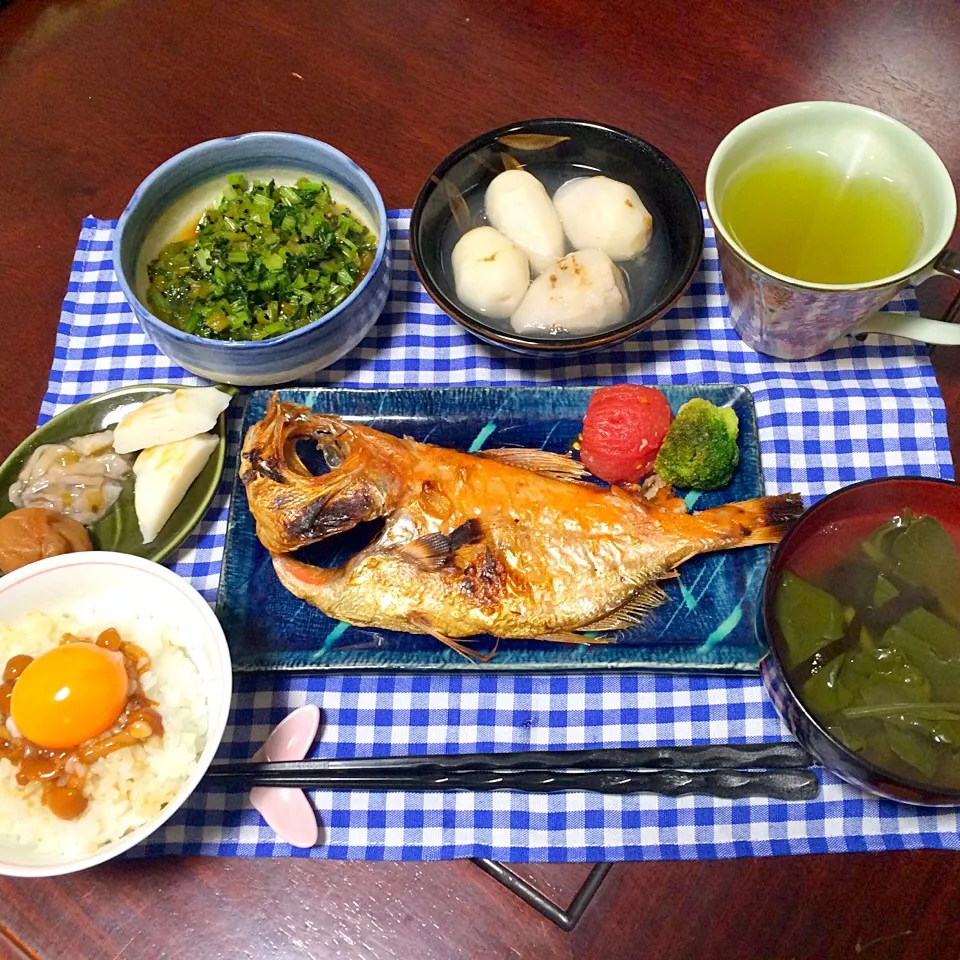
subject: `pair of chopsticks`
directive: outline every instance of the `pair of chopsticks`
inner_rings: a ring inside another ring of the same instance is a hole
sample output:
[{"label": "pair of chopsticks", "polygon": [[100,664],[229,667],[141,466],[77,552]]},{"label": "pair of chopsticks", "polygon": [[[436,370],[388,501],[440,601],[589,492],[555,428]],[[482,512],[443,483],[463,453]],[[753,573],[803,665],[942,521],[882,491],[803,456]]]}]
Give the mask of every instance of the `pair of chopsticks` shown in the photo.
[{"label": "pair of chopsticks", "polygon": [[819,781],[810,767],[813,758],[799,745],[791,743],[764,743],[651,747],[643,748],[413,756],[280,762],[221,761],[211,764],[205,779],[222,786],[245,789],[255,786],[327,790],[491,791],[504,790],[539,792],[586,791],[610,794],[654,793],[671,796],[702,794],[723,798],[764,797],[783,800],[810,800],[819,793]]}]

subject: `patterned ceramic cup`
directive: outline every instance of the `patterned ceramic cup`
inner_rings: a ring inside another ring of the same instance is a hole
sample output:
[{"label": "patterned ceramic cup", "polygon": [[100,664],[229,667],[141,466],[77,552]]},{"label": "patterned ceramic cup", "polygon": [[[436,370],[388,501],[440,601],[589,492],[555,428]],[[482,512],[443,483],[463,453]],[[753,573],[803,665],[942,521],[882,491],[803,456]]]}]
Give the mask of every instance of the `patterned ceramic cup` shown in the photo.
[{"label": "patterned ceramic cup", "polygon": [[[802,360],[829,350],[842,335],[879,332],[937,344],[960,344],[960,325],[892,313],[877,314],[877,310],[907,284],[918,284],[937,272],[960,279],[960,251],[945,249],[956,223],[957,201],[950,175],[936,153],[921,137],[900,122],[868,108],[840,102],[806,102],[780,106],[751,117],[728,134],[715,151],[706,175],[706,202],[716,233],[720,263],[734,327],[741,338],[757,351],[782,359]],[[923,238],[911,264],[899,273],[862,284],[824,284],[803,282],[776,272],[756,260],[735,240],[723,220],[723,194],[734,173],[759,156],[797,148],[827,152],[841,161],[851,175],[867,172],[889,176],[908,190],[923,219]]]}]

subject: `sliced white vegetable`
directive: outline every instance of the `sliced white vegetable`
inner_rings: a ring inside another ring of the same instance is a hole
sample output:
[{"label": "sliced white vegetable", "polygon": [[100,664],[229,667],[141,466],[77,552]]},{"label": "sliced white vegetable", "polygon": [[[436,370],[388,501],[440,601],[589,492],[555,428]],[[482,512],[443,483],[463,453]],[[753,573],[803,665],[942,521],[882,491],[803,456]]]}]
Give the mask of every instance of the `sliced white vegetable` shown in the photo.
[{"label": "sliced white vegetable", "polygon": [[142,451],[134,463],[133,471],[135,476],[134,495],[135,509],[143,541],[146,545],[154,540],[183,498],[190,486],[198,476],[219,442],[215,435],[203,434],[173,442],[151,447]]},{"label": "sliced white vegetable", "polygon": [[457,296],[466,306],[490,317],[501,319],[508,318],[516,309],[530,284],[530,274],[527,256],[523,250],[493,227],[482,226],[466,232],[453,248],[452,259]]},{"label": "sliced white vegetable", "polygon": [[615,261],[630,259],[638,255],[647,247],[652,233],[653,221],[635,189],[628,184],[602,176],[574,179],[562,185],[555,194],[553,201],[565,232],[572,245],[577,249],[594,248],[601,250]]},{"label": "sliced white vegetable", "polygon": [[563,230],[556,209],[541,182],[531,174],[523,170],[511,169],[498,174],[490,183],[485,194],[485,211],[492,225],[526,252],[535,273],[539,273],[547,269],[564,253],[565,245]]},{"label": "sliced white vegetable", "polygon": [[221,412],[230,404],[231,396],[215,387],[185,388],[155,397],[122,418],[114,429],[113,448],[118,453],[127,453],[181,440],[212,430]]},{"label": "sliced white vegetable", "polygon": [[510,323],[519,334],[555,333],[586,334],[623,322],[627,313],[628,299],[619,270],[607,255],[595,248],[574,252],[557,261],[552,268],[534,279]]}]

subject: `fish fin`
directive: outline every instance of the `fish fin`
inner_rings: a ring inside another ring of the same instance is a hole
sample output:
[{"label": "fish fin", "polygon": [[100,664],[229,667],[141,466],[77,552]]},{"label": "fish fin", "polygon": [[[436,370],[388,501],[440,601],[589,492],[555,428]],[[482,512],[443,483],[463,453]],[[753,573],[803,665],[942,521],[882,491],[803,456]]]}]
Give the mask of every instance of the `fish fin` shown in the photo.
[{"label": "fish fin", "polygon": [[518,448],[497,448],[479,451],[473,455],[530,471],[558,480],[573,481],[589,476],[589,471],[578,461],[574,460],[568,455],[563,455],[532,448]]},{"label": "fish fin", "polygon": [[478,543],[482,538],[482,530],[479,520],[469,519],[447,534],[436,532],[407,543],[396,548],[399,556],[426,569],[438,569],[448,564],[457,550],[466,545]]},{"label": "fish fin", "polygon": [[615,643],[616,639],[601,636],[593,637],[587,636],[570,631],[557,631],[555,632],[542,634],[531,637],[530,639],[543,641],[576,644],[604,644]]},{"label": "fish fin", "polygon": [[724,534],[724,538],[710,549],[724,549],[734,546],[739,547],[779,542],[787,531],[803,512],[804,506],[801,496],[795,492],[783,495],[764,497],[728,504],[691,515],[693,519],[698,520]]},{"label": "fish fin", "polygon": [[496,642],[492,651],[487,654],[481,654],[462,643],[435,630],[424,616],[417,614],[413,614],[408,619],[411,624],[439,641],[469,661],[487,663],[494,657],[498,650],[500,638],[495,638]]},{"label": "fish fin", "polygon": [[641,624],[651,612],[669,599],[667,595],[658,584],[652,583],[640,589],[623,604],[595,622],[578,628],[579,631],[613,631],[626,629]]}]

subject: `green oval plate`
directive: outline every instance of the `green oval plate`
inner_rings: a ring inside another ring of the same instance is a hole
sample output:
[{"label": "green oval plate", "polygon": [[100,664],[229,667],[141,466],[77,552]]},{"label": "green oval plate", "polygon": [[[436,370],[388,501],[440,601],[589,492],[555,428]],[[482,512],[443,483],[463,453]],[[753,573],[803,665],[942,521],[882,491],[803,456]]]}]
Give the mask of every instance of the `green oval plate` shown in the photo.
[{"label": "green oval plate", "polygon": [[[214,430],[220,443],[155,540],[147,546],[143,543],[135,513],[133,492],[134,478],[132,473],[125,479],[120,497],[110,510],[88,529],[95,549],[125,553],[160,562],[181,544],[202,518],[216,492],[224,465],[226,446],[226,410],[220,416]],[[153,383],[131,385],[107,392],[75,405],[55,416],[19,445],[0,466],[0,517],[14,509],[8,494],[30,454],[41,444],[63,442],[71,438],[111,428],[136,406],[160,394],[173,392],[184,385]],[[220,390],[235,397],[237,390],[233,387],[217,385]]]}]

